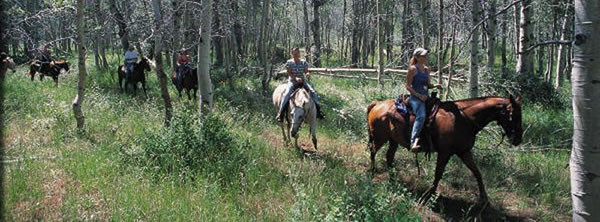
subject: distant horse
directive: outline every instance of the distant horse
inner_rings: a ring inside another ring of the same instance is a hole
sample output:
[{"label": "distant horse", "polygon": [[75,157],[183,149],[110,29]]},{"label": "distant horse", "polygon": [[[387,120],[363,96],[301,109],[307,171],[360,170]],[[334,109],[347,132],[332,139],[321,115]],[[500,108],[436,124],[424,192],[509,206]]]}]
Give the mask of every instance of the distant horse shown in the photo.
[{"label": "distant horse", "polygon": [[[310,93],[302,87],[298,87],[298,89],[293,92],[289,100],[285,118],[281,117],[287,122],[287,126],[289,135],[286,133],[283,121],[280,124],[284,140],[287,144],[293,136],[295,140],[295,147],[300,149],[297,142],[298,136],[298,132],[302,123],[307,122],[310,126],[310,131],[315,151],[317,150],[317,146],[316,129],[317,125],[316,112],[316,105]],[[274,92],[272,98],[273,104],[275,107],[277,113],[278,111],[282,100],[287,90],[287,84],[282,84],[277,87]]]},{"label": "distant horse", "polygon": [[172,76],[171,77],[172,82],[178,90],[179,96],[180,97],[182,96],[181,93],[184,88],[188,97],[188,100],[191,100],[190,91],[194,90],[193,91],[194,99],[196,99],[196,93],[198,89],[198,82],[197,69],[196,68],[192,69],[187,70],[189,71],[184,72],[182,76],[183,78],[182,82],[182,86],[177,85],[176,72],[173,72]]},{"label": "distant horse", "polygon": [[[137,83],[141,82],[144,93],[146,96],[146,91],[145,82],[146,84],[145,75],[145,71],[150,71],[151,67],[148,58],[144,57],[135,65],[133,72],[130,73],[129,80],[126,80],[125,85],[125,90],[129,84],[133,84],[134,94],[138,93],[137,92]],[[119,88],[123,91],[123,81],[125,78],[125,68],[123,64],[118,67]]]},{"label": "distant horse", "polygon": [[9,69],[13,71],[13,73],[16,72],[16,68],[15,70],[16,65],[13,60],[13,59],[7,56],[6,53],[1,53],[0,56],[0,79],[4,78],[7,71]]},{"label": "distant horse", "polygon": [[[452,155],[457,154],[474,175],[478,183],[480,198],[483,202],[487,202],[487,194],[483,184],[481,175],[474,161],[472,151],[476,138],[477,133],[483,129],[488,123],[495,121],[502,127],[511,144],[516,146],[521,143],[523,130],[522,131],[521,97],[514,98],[511,94],[509,98],[495,97],[484,97],[454,101],[442,102],[430,128],[429,132],[434,150],[438,153],[434,179],[433,184],[423,197],[427,197],[434,193],[443,174],[445,166]],[[410,118],[409,122],[396,110],[393,99],[380,102],[373,102],[367,107],[369,141],[368,146],[371,153],[371,168],[375,170],[375,154],[386,142],[390,143],[386,157],[388,166],[392,166],[395,151],[399,145],[408,148],[410,144],[410,133],[414,119],[414,115]]]},{"label": "distant horse", "polygon": [[70,69],[68,61],[64,60],[55,60],[47,62],[43,62],[39,60],[36,60],[30,63],[30,69],[29,74],[31,77],[31,81],[33,81],[36,73],[40,73],[40,81],[43,81],[44,76],[48,76],[52,77],[56,85],[58,85],[58,76],[63,70],[67,73]]}]

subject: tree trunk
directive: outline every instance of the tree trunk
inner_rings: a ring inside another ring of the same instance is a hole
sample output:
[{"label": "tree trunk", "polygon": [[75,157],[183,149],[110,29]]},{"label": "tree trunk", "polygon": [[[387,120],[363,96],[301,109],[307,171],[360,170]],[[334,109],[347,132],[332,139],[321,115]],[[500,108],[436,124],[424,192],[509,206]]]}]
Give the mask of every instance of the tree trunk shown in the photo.
[{"label": "tree trunk", "polygon": [[[122,13],[118,10],[116,2],[116,0],[109,0],[109,4],[114,17],[115,17],[117,24],[119,27],[119,33],[118,33],[121,39],[121,43],[123,48],[123,52],[127,51],[129,47],[129,36],[127,28],[127,23]],[[129,4],[129,2],[124,0],[124,4]]]},{"label": "tree trunk", "polygon": [[520,18],[520,6],[519,4],[515,4],[514,7],[515,8],[513,17],[514,19],[514,34],[515,32],[514,39],[515,45],[514,51],[518,56],[517,52],[518,54],[520,47],[520,40],[519,42],[520,32],[519,24]]},{"label": "tree trunk", "polygon": [[270,32],[270,26],[269,22],[270,18],[270,12],[271,0],[265,0],[263,4],[263,15],[261,29],[260,40],[259,45],[260,43],[260,56],[263,68],[262,83],[262,90],[264,95],[268,95],[268,84],[270,81],[270,60],[267,52],[269,47],[267,46],[269,37],[267,37]]},{"label": "tree trunk", "polygon": [[490,5],[488,10],[487,31],[487,66],[490,70],[493,69],[495,63],[496,51],[496,30],[497,22],[495,14],[496,14],[496,0],[490,0],[489,3]]},{"label": "tree trunk", "polygon": [[443,46],[443,36],[444,38],[443,29],[444,23],[443,16],[444,18],[443,13],[444,5],[443,0],[439,0],[439,9],[438,40],[437,63],[438,77],[438,83],[441,84],[443,83],[442,77],[443,73],[443,60],[442,56]]},{"label": "tree trunk", "polygon": [[161,54],[162,48],[162,41],[163,29],[162,24],[163,20],[161,12],[161,0],[152,0],[152,6],[154,14],[155,32],[154,34],[155,38],[155,42],[154,46],[155,48],[154,52],[156,65],[156,73],[159,80],[161,91],[161,95],[163,99],[165,106],[165,126],[169,126],[172,116],[172,109],[171,100],[168,92],[167,83],[167,78],[164,72],[162,58]]},{"label": "tree trunk", "polygon": [[[557,48],[553,45],[549,45],[548,59],[546,64],[545,75],[546,77],[547,75],[547,82],[551,84],[552,84],[553,79],[552,78],[552,74],[554,62],[554,56],[555,48]],[[551,38],[552,40],[556,39],[557,27],[557,19],[558,15],[556,7],[553,7],[552,12],[553,10],[552,17],[552,29],[551,34],[552,32]],[[558,4],[558,1],[554,1],[555,4]]]},{"label": "tree trunk", "polygon": [[85,31],[83,22],[84,18],[84,11],[85,9],[84,0],[77,0],[77,17],[76,21],[77,29],[77,39],[79,55],[78,58],[79,78],[77,90],[77,94],[74,99],[72,103],[72,107],[76,121],[78,130],[83,130],[85,121],[81,106],[84,100],[85,91],[86,69],[85,65],[86,65],[85,59],[86,49],[85,50],[84,35]]},{"label": "tree trunk", "polygon": [[[453,70],[454,62],[454,47],[455,43],[456,25],[456,21],[454,21],[452,26],[451,39],[450,52],[449,63],[450,61],[449,68],[449,74],[447,83],[445,88],[446,88],[444,96],[444,100],[448,100],[449,92],[450,92],[451,80],[454,73],[454,68]],[[454,11],[456,15],[457,8],[456,10],[456,6],[454,6]]]},{"label": "tree trunk", "polygon": [[224,57],[224,53],[223,49],[224,47],[223,40],[222,36],[223,36],[221,21],[218,8],[219,4],[219,0],[213,0],[214,23],[214,27],[217,29],[212,31],[216,33],[213,38],[215,58],[216,60],[214,64],[215,67],[223,67]]},{"label": "tree trunk", "polygon": [[[502,32],[501,51],[501,68],[502,76],[505,76],[507,73],[507,54],[506,49],[507,27],[508,18],[506,13],[503,14],[503,19],[501,27]],[[503,0],[503,4],[505,5],[507,4],[507,0]]]},{"label": "tree trunk", "polygon": [[[474,98],[478,97],[478,73],[479,57],[478,53],[479,49],[479,38],[480,36],[478,27],[476,28],[473,33],[470,44],[471,45],[470,72],[469,84],[470,98]],[[481,19],[481,15],[480,4],[479,0],[472,0],[472,7],[471,11],[472,15],[472,20],[471,24],[473,27],[476,23],[477,25]]]},{"label": "tree trunk", "polygon": [[360,0],[353,0],[353,23],[352,32],[351,55],[351,61],[352,67],[356,67],[358,65],[360,57],[360,44],[361,38],[364,33],[361,32],[361,18],[360,20],[361,7]]},{"label": "tree trunk", "polygon": [[320,14],[319,9],[324,2],[323,1],[325,0],[313,0],[313,20],[311,23],[313,33],[313,37],[315,48],[315,50],[313,54],[313,64],[316,68],[321,66],[321,58],[320,54],[321,48],[321,41]]},{"label": "tree trunk", "polygon": [[307,6],[307,0],[302,0],[303,6],[303,10],[304,18],[303,16],[304,22],[304,38],[305,52],[306,60],[309,61],[310,61],[308,57],[310,57],[312,56],[310,52],[311,47],[310,36],[310,27],[308,11]]},{"label": "tree trunk", "polygon": [[[2,33],[6,33],[6,31],[8,27],[8,17],[5,11],[9,8],[8,7],[7,3],[4,1],[0,1],[0,30],[2,30],[1,34]],[[0,35],[0,52],[6,52],[8,55],[8,50],[9,48],[7,43],[9,39],[9,36],[5,35]],[[4,219],[1,216],[0,219]],[[13,50],[14,48],[14,43],[13,45]],[[3,207],[0,207],[0,211],[1,209]],[[14,54],[14,49],[13,52]]]},{"label": "tree trunk", "polygon": [[428,22],[427,13],[429,6],[427,0],[420,0],[421,5],[420,6],[420,17],[421,23],[422,43],[422,47],[428,49],[429,47],[429,40],[427,30],[428,32]]},{"label": "tree trunk", "polygon": [[412,28],[413,24],[411,21],[412,17],[412,9],[411,11],[412,1],[410,0],[406,0],[403,9],[402,18],[403,22],[402,35],[402,49],[401,64],[405,65],[408,64],[409,59],[411,55],[411,50],[414,49],[414,33]]},{"label": "tree trunk", "polygon": [[210,46],[212,17],[211,12],[212,14],[212,0],[204,0],[205,5],[203,14],[207,14],[202,17],[201,31],[200,36],[200,43],[198,46],[198,81],[199,85],[200,97],[198,106],[199,113],[201,117],[202,111],[204,104],[208,105],[210,111],[212,111],[213,105],[213,92],[212,85],[210,77]]},{"label": "tree trunk", "polygon": [[597,77],[600,72],[600,52],[598,48],[600,44],[600,14],[596,13],[600,10],[600,2],[596,0],[575,0],[575,42],[573,48],[572,86],[574,127],[573,132],[573,144],[570,161],[571,194],[573,206],[573,221],[597,221],[600,216],[600,162],[597,162],[600,158],[600,119],[596,112],[600,109],[600,85]]},{"label": "tree trunk", "polygon": [[393,61],[395,56],[393,52],[394,40],[394,23],[395,5],[396,5],[394,1],[386,0],[384,6],[387,10],[384,23],[385,33],[385,40],[387,55],[387,62],[389,65],[391,61]]},{"label": "tree trunk", "polygon": [[384,64],[383,49],[384,31],[383,33],[382,14],[381,15],[382,8],[381,1],[384,1],[382,0],[377,0],[376,4],[377,10],[376,8],[377,14],[377,24],[378,32],[377,30],[378,39],[377,44],[378,42],[378,61],[379,65],[378,70],[378,78],[377,76],[380,85],[383,86]]},{"label": "tree trunk", "polygon": [[[563,79],[563,74],[565,63],[565,52],[566,46],[562,44],[561,43],[558,47],[557,58],[557,65],[555,75],[555,83],[554,85],[555,89],[559,89],[562,85]],[[569,19],[569,9],[567,8],[564,15],[561,27],[561,33],[560,37],[561,41],[566,39],[567,31],[567,26]]]},{"label": "tree trunk", "polygon": [[181,26],[181,16],[182,14],[180,9],[181,5],[181,0],[173,0],[172,3],[172,8],[173,6],[174,13],[172,17],[173,27],[173,41],[172,46],[173,44],[172,61],[172,67],[176,67],[176,62],[178,57],[178,53],[177,53],[181,48],[180,44],[181,40],[181,32],[180,34]]},{"label": "tree trunk", "polygon": [[342,19],[341,36],[340,53],[340,57],[341,64],[344,64],[345,60],[345,50],[348,50],[343,46],[345,46],[344,41],[345,43],[345,24],[347,8],[347,0],[343,0],[343,10]]},{"label": "tree trunk", "polygon": [[519,50],[517,56],[516,72],[517,72],[521,75],[533,75],[533,62],[531,52],[527,52],[526,50],[533,45],[534,36],[533,33],[533,25],[531,22],[531,16],[533,12],[532,4],[532,0],[522,0],[521,3],[520,26],[519,37]]}]

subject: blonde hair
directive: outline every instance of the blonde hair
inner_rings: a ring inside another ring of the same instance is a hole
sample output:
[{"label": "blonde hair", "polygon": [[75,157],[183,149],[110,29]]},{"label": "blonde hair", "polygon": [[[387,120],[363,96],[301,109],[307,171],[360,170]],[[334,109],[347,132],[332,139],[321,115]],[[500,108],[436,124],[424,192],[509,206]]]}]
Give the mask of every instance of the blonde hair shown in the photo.
[{"label": "blonde hair", "polygon": [[409,61],[409,67],[414,65],[417,64],[417,58],[416,60],[415,56],[411,56],[410,60]]}]

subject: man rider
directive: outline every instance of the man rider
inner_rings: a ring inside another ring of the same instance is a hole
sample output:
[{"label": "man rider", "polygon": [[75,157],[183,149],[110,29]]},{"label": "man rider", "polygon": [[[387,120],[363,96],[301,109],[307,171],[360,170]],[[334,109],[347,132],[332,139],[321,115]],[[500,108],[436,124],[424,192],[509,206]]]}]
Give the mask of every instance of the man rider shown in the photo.
[{"label": "man rider", "polygon": [[182,75],[184,71],[188,71],[191,68],[189,64],[190,64],[191,60],[186,49],[183,49],[179,57],[178,58],[176,63],[177,67],[176,71],[177,77],[176,75],[177,82],[179,87],[183,86],[182,85],[183,76]]},{"label": "man rider", "polygon": [[125,78],[128,82],[131,72],[133,72],[136,62],[137,64],[138,54],[133,46],[130,46],[127,51],[126,51],[124,56],[125,62]]},{"label": "man rider", "polygon": [[40,66],[41,64],[40,70],[43,72],[47,72],[51,69],[50,64],[52,60],[51,52],[49,51],[48,46],[49,45],[44,45],[41,51],[40,52],[39,56]]},{"label": "man rider", "polygon": [[300,52],[299,48],[293,48],[292,51],[292,59],[288,60],[286,63],[287,72],[289,76],[287,87],[288,89],[286,95],[284,96],[280,105],[279,111],[276,117],[277,121],[281,122],[283,113],[292,93],[298,86],[302,86],[310,91],[315,102],[317,110],[317,118],[321,119],[325,118],[321,111],[320,105],[316,91],[305,80],[305,73],[307,78],[309,78],[310,74],[308,71],[308,63],[304,60],[300,60]]}]

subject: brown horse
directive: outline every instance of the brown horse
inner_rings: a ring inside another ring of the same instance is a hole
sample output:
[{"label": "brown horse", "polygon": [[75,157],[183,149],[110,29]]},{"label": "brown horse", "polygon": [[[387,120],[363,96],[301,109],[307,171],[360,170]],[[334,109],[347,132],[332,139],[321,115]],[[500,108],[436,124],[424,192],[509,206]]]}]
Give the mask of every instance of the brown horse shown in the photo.
[{"label": "brown horse", "polygon": [[179,94],[179,98],[183,95],[181,93],[184,88],[188,97],[188,100],[191,100],[190,91],[192,91],[193,89],[194,100],[197,98],[196,93],[198,89],[198,81],[197,70],[195,67],[194,69],[190,69],[182,75],[183,77],[182,84],[181,88],[177,83],[176,74],[176,72],[173,72],[171,79],[173,84],[176,88]]},{"label": "brown horse", "polygon": [[[150,71],[151,69],[150,63],[148,58],[144,57],[135,65],[133,72],[130,75],[129,80],[125,80],[125,89],[130,84],[132,84],[134,90],[134,94],[138,93],[137,92],[137,83],[141,82],[144,93],[146,96],[145,77],[145,71]],[[119,86],[122,92],[123,90],[123,81],[125,78],[125,69],[124,65],[119,65],[118,70]]]},{"label": "brown horse", "polygon": [[[495,121],[501,126],[513,145],[520,145],[522,138],[521,96],[514,99],[512,95],[508,98],[496,97],[486,97],[446,102],[442,102],[429,130],[433,148],[438,154],[433,185],[423,196],[427,197],[436,191],[439,182],[450,157],[457,154],[474,175],[478,184],[481,201],[487,202],[487,196],[481,175],[474,161],[472,151],[477,133],[483,129],[488,123]],[[410,144],[409,136],[415,116],[410,117],[409,124],[401,114],[396,111],[393,99],[380,102],[373,102],[367,107],[369,140],[368,147],[371,153],[370,157],[372,169],[375,169],[375,154],[386,142],[390,143],[386,157],[388,166],[392,167],[394,155],[398,145],[408,148]]]},{"label": "brown horse", "polygon": [[31,77],[31,81],[33,81],[36,73],[40,73],[40,81],[43,81],[44,76],[48,76],[52,77],[56,85],[58,85],[58,76],[63,70],[67,73],[70,69],[68,61],[64,60],[55,60],[48,62],[43,62],[39,60],[36,60],[32,62],[31,61],[29,74]]},{"label": "brown horse", "polygon": [[14,72],[12,73],[16,72],[16,68],[15,70],[16,65],[13,60],[12,58],[8,57],[6,53],[2,52],[1,54],[0,52],[0,79],[4,78],[6,73],[8,69],[10,69]]}]

